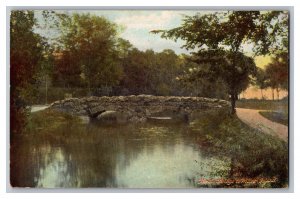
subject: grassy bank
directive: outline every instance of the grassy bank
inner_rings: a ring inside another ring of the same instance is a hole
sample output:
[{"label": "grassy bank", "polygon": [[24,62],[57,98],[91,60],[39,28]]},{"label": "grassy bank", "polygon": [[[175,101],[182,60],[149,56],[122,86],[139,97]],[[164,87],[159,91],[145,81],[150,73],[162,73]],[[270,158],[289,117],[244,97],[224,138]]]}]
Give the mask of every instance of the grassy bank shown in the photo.
[{"label": "grassy bank", "polygon": [[274,122],[275,122],[288,126],[288,114],[287,112],[283,112],[267,111],[260,111],[259,113],[264,117]]},{"label": "grassy bank", "polygon": [[271,100],[256,100],[252,99],[254,100],[238,100],[235,107],[240,108],[254,109],[261,110],[271,110],[284,112],[288,112],[288,101],[286,100],[273,101]]},{"label": "grassy bank", "polygon": [[30,113],[30,115],[28,119],[28,123],[26,128],[26,132],[28,133],[45,132],[50,132],[54,130],[62,125],[68,124],[77,123],[81,121],[79,118],[66,113],[64,113],[49,109],[45,109],[45,110],[32,113]]},{"label": "grassy bank", "polygon": [[[284,141],[272,136],[253,129],[244,124],[235,116],[231,116],[216,112],[207,112],[196,121],[186,126],[187,136],[191,133],[198,135],[196,141],[201,151],[201,155],[209,157],[217,157],[227,162],[229,166],[223,169],[219,167],[210,173],[212,177],[221,175],[223,179],[277,179],[273,182],[245,183],[238,183],[209,185],[197,184],[195,186],[204,187],[261,187],[265,188],[270,187],[285,187],[288,183],[288,145]],[[27,133],[31,134],[25,138],[29,143],[38,143],[49,142],[53,144],[60,144],[69,146],[73,152],[79,146],[87,147],[90,155],[94,157],[96,155],[90,152],[90,146],[94,145],[95,140],[99,140],[96,136],[100,133],[91,134],[89,129],[83,125],[79,126],[80,119],[60,112],[46,109],[32,114],[31,113],[27,128]],[[24,144],[24,140],[19,142],[17,146]],[[124,132],[128,131],[128,127],[124,126]],[[120,139],[120,135],[116,135],[116,139]],[[62,130],[57,130],[60,128],[66,128]],[[197,175],[195,179],[201,178]],[[106,128],[112,128],[111,126]]]},{"label": "grassy bank", "polygon": [[[229,187],[283,187],[287,186],[288,180],[288,145],[283,141],[275,137],[251,128],[243,123],[235,116],[228,116],[217,113],[217,114],[211,113],[200,119],[193,125],[194,132],[201,132],[202,135],[198,141],[202,151],[205,151],[205,154],[209,156],[214,155],[228,159],[231,163],[231,170],[224,174],[224,179],[239,179],[243,178],[258,179],[276,179],[277,182],[249,184],[230,184]],[[224,187],[229,186],[225,184],[219,184],[215,186]],[[213,127],[211,121],[215,121]]]}]

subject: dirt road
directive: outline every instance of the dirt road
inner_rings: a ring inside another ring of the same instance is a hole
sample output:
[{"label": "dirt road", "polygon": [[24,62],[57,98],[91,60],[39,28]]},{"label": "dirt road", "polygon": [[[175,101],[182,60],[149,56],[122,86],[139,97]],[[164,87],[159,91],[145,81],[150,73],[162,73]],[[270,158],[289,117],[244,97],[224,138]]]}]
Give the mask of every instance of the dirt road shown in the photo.
[{"label": "dirt road", "polygon": [[271,121],[260,115],[259,112],[260,110],[248,109],[238,108],[236,109],[237,115],[243,122],[252,127],[260,130],[263,132],[278,136],[280,138],[286,141],[288,140],[288,127],[284,125],[274,122]]}]

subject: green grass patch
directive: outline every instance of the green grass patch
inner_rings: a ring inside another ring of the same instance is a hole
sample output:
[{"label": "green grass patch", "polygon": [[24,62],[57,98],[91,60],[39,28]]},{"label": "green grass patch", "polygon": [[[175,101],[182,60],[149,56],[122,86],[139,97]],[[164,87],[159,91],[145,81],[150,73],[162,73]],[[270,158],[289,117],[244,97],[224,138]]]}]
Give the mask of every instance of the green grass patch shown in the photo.
[{"label": "green grass patch", "polygon": [[264,117],[274,122],[275,122],[288,126],[288,114],[287,112],[283,112],[267,111],[260,111],[259,113]]},{"label": "green grass patch", "polygon": [[288,112],[288,101],[286,100],[275,101],[269,100],[238,100],[235,107],[240,108],[254,109],[261,110],[271,110],[275,111]]},{"label": "green grass patch", "polygon": [[[288,180],[288,144],[276,137],[268,134],[263,133],[248,126],[242,122],[235,116],[231,116],[220,113],[211,113],[200,119],[193,125],[194,131],[202,134],[198,141],[202,151],[209,156],[217,156],[229,159],[231,163],[231,170],[223,177],[228,179],[251,178],[251,179],[276,178],[276,182],[270,182],[272,183],[249,185],[255,187],[283,187],[287,186]],[[244,187],[248,185],[235,184],[229,187]]]},{"label": "green grass patch", "polygon": [[44,110],[32,113],[31,112],[28,119],[28,123],[26,128],[26,132],[28,133],[39,132],[41,131],[46,132],[51,131],[65,124],[77,123],[81,121],[78,117],[65,113],[57,111],[50,109],[46,109]]}]

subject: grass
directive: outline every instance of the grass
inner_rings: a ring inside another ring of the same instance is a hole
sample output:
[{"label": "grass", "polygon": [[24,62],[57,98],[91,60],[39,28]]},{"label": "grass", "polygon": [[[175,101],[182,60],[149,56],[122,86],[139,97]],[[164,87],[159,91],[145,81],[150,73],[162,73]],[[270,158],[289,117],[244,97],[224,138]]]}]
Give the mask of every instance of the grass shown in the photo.
[{"label": "grass", "polygon": [[288,112],[288,101],[286,100],[279,100],[274,101],[270,100],[238,100],[235,107],[240,108],[254,109],[261,110],[270,110],[275,111]]},{"label": "grass", "polygon": [[26,129],[27,133],[39,132],[42,130],[46,132],[54,130],[60,126],[64,124],[67,124],[80,122],[79,118],[66,113],[60,112],[53,110],[49,109],[45,109],[45,110],[32,113],[30,113],[30,115],[28,119],[28,123]]},{"label": "grass", "polygon": [[[230,116],[218,113],[211,113],[200,119],[194,124],[195,131],[201,132],[202,136],[199,142],[202,151],[209,156],[214,155],[225,158],[225,157],[231,161],[231,169],[224,178],[234,179],[243,178],[259,179],[264,178],[277,178],[276,182],[270,182],[272,183],[249,185],[255,187],[283,187],[287,186],[288,180],[288,144],[278,138],[268,134],[263,133],[250,127],[243,123],[235,116]],[[234,185],[230,185],[230,187],[246,187],[246,184],[236,184]],[[215,121],[212,127],[211,121]]]},{"label": "grass", "polygon": [[288,114],[287,112],[283,112],[269,111],[260,111],[259,113],[264,117],[274,122],[275,122],[288,126]]}]

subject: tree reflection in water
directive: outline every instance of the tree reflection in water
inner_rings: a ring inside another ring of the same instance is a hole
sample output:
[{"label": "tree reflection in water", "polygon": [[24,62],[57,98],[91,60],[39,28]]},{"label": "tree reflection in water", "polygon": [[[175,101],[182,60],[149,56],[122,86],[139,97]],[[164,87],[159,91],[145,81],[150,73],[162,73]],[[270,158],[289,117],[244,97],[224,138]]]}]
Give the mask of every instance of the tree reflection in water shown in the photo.
[{"label": "tree reflection in water", "polygon": [[[208,177],[217,169],[229,170],[228,166],[228,162],[212,157],[205,157],[202,155],[197,142],[199,134],[191,131],[188,124],[181,123],[179,124],[145,124],[133,125],[79,124],[65,125],[58,128],[53,132],[41,132],[24,136],[20,136],[19,143],[12,154],[12,160],[19,163],[11,165],[11,182],[13,186],[44,187],[152,187],[160,188],[167,187],[194,187],[198,179],[204,176]],[[22,171],[26,171],[25,175]]]}]

